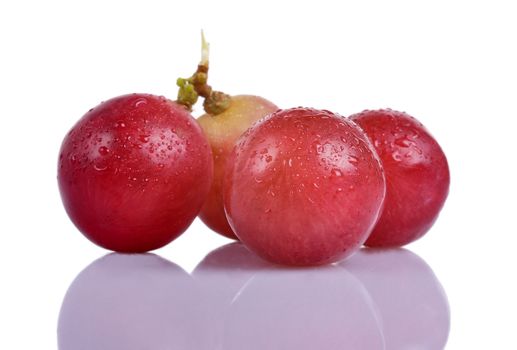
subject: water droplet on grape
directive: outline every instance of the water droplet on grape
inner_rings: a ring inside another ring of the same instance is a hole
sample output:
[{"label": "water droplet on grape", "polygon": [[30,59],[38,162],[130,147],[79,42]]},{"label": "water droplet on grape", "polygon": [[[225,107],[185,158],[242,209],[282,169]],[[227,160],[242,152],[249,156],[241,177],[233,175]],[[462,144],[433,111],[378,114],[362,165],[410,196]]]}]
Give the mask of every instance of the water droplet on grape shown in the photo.
[{"label": "water droplet on grape", "polygon": [[406,148],[412,145],[413,143],[413,142],[404,137],[399,138],[395,139],[394,144],[401,147]]},{"label": "water droplet on grape", "polygon": [[358,157],[351,155],[349,155],[347,159],[349,163],[355,165],[359,163],[359,161]]},{"label": "water droplet on grape", "polygon": [[137,108],[143,106],[147,104],[147,100],[144,98],[140,98],[135,101],[134,106]]},{"label": "water droplet on grape", "polygon": [[398,162],[402,160],[402,157],[400,153],[398,152],[393,152],[392,154],[392,158],[396,161]]},{"label": "water droplet on grape", "polygon": [[107,169],[107,166],[105,165],[101,165],[95,164],[94,167],[95,170],[98,171],[103,171]]},{"label": "water droplet on grape", "polygon": [[334,176],[338,177],[342,176],[342,172],[338,169],[335,168],[331,170],[331,174]]},{"label": "water droplet on grape", "polygon": [[102,146],[98,148],[98,153],[103,156],[107,155],[109,153],[109,149],[107,147],[103,146]]}]

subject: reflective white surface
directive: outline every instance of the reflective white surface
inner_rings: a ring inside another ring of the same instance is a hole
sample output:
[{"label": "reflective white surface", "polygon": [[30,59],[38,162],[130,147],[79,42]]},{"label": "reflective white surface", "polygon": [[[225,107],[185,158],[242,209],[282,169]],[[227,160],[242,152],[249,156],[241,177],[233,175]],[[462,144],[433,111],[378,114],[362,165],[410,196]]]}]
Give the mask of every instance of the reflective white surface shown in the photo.
[{"label": "reflective white surface", "polygon": [[[426,236],[406,247],[430,265],[447,293],[451,316],[447,350],[516,349],[517,281],[515,277],[517,234],[515,219],[517,191],[516,140],[517,24],[514,0],[475,1],[377,1],[241,1],[104,1],[27,0],[23,1],[0,1],[0,248],[0,349],[56,350],[59,311],[68,288],[80,271],[107,252],[84,239],[65,214],[57,188],[56,171],[59,146],[68,130],[87,110],[112,97],[137,91],[176,98],[175,78],[189,76],[200,58],[199,31],[202,27],[211,45],[210,85],[231,94],[256,94],[269,99],[282,108],[302,106],[328,109],[346,116],[365,109],[392,108],[408,112],[419,119],[436,137],[448,157],[451,174],[450,194],[438,220]],[[190,273],[210,251],[230,242],[196,220],[186,233],[167,246],[155,252]],[[368,289],[370,283],[345,264],[346,270]],[[227,276],[220,284],[234,283],[235,293],[242,288],[238,279]],[[428,317],[410,325],[420,327],[436,322],[429,312]],[[197,117],[203,112],[199,104],[192,113]],[[390,336],[384,332],[384,338],[389,346]],[[216,325],[222,327],[226,321],[220,319]],[[400,310],[414,310],[401,304]],[[215,332],[223,341],[222,330]]]},{"label": "reflective white surface", "polygon": [[415,254],[403,249],[375,251],[364,249],[342,264],[311,268],[286,268],[269,264],[257,258],[238,242],[217,249],[208,255],[190,275],[176,265],[154,254],[133,255],[109,254],[95,261],[81,272],[71,285],[63,301],[58,324],[58,341],[60,350],[97,349],[101,350],[130,349],[280,349],[363,349],[367,350],[396,349],[443,349],[449,333],[449,310],[446,296],[439,282],[428,265]]}]

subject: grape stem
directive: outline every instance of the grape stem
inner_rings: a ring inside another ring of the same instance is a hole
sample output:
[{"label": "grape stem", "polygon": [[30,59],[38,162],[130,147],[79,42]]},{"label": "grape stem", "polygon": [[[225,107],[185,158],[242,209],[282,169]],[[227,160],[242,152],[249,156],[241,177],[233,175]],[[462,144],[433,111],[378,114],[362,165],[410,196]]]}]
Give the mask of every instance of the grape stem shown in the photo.
[{"label": "grape stem", "polygon": [[205,99],[203,104],[205,112],[212,115],[217,115],[228,109],[231,103],[231,97],[223,92],[213,90],[211,86],[207,84],[208,79],[209,59],[209,44],[206,40],[203,31],[201,31],[202,46],[201,49],[201,59],[196,71],[191,77],[186,79],[180,78],[176,81],[179,88],[177,102],[184,105],[191,110],[193,105],[197,102],[199,95]]},{"label": "grape stem", "polygon": [[204,35],[204,31],[202,29],[201,34],[202,44],[201,59],[201,60],[199,65],[208,67],[209,63],[209,50],[210,46],[208,42],[206,40]]}]

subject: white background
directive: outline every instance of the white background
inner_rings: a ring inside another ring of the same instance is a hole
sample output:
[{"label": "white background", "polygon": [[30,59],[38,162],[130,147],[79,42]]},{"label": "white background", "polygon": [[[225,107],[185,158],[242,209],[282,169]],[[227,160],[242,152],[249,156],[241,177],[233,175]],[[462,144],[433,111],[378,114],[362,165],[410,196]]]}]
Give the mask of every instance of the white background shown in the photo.
[{"label": "white background", "polygon": [[[89,109],[107,98],[136,91],[176,97],[175,78],[190,76],[199,59],[199,30],[203,28],[211,45],[211,85],[230,94],[250,93],[264,96],[281,107],[308,106],[327,109],[347,115],[366,109],[386,107],[404,110],[421,120],[439,141],[448,156],[451,172],[451,193],[439,219],[427,236],[407,247],[430,264],[448,295],[451,311],[451,330],[447,349],[516,349],[515,316],[517,312],[515,200],[517,195],[515,166],[517,102],[517,12],[510,1],[355,1],[239,2],[211,1],[82,2],[50,1],[5,1],[0,4],[0,263],[2,286],[0,290],[0,349],[55,349],[58,311],[69,284],[86,265],[107,252],[86,240],[69,221],[61,205],[56,182],[57,155],[64,134]],[[184,235],[156,253],[191,271],[209,251],[227,242],[196,221]]]}]

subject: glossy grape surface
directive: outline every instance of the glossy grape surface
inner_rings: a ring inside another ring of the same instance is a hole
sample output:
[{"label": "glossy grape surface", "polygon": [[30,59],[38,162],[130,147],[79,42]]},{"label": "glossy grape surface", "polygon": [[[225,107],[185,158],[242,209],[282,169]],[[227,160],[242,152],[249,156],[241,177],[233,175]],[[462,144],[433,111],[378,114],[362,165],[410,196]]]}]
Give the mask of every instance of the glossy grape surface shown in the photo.
[{"label": "glossy grape surface", "polygon": [[377,219],[384,196],[385,187],[382,169],[372,146],[362,131],[352,122],[331,112],[306,108],[294,108],[275,112],[258,122],[240,138],[227,164],[227,175],[223,186],[225,208],[230,224],[240,240],[261,257],[272,262],[291,265],[315,265],[333,262],[352,254],[364,243]]},{"label": "glossy grape surface", "polygon": [[215,115],[205,114],[197,119],[208,138],[211,145],[214,159],[214,178],[211,189],[199,215],[200,219],[209,227],[216,232],[229,238],[234,239],[238,239],[228,223],[224,210],[222,190],[226,161],[234,146],[237,139],[255,122],[270,113],[276,111],[278,107],[266,99],[257,96],[247,95],[240,95],[231,97],[231,104],[229,108],[221,114]]},{"label": "glossy grape surface", "polygon": [[421,123],[406,113],[385,109],[387,110],[366,111],[349,117],[363,129],[372,142],[381,160],[386,175],[386,197],[382,213],[372,233],[366,242],[366,246],[379,247],[401,246],[416,240],[421,237],[431,228],[444,204],[448,194],[450,179],[448,164],[446,157],[439,144]]},{"label": "glossy grape surface", "polygon": [[123,252],[144,252],[162,247],[183,233],[199,212],[209,190],[212,177],[212,156],[207,140],[198,124],[184,107],[162,97],[144,94],[132,94],[118,97],[102,103],[85,114],[65,137],[60,152],[58,170],[58,182],[64,206],[70,218],[82,233],[93,242],[107,249]]}]

